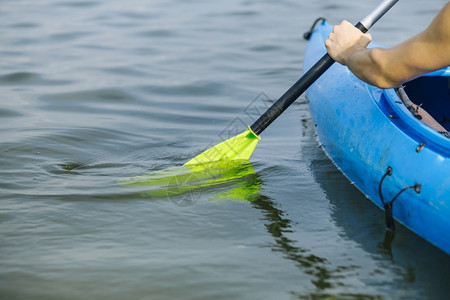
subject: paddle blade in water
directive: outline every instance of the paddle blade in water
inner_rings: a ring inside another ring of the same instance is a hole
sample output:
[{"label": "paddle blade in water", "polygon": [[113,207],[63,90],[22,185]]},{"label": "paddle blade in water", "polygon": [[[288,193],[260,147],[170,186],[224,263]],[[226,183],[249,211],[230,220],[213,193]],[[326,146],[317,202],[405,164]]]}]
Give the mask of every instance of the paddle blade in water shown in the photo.
[{"label": "paddle blade in water", "polygon": [[209,163],[219,161],[242,160],[247,160],[249,159],[257,144],[260,139],[260,137],[253,132],[249,126],[248,129],[242,133],[238,135],[220,143],[213,147],[205,151],[183,165],[188,167],[195,165]]},{"label": "paddle blade in water", "polygon": [[[151,188],[144,194],[148,196],[162,197],[167,196],[172,197],[184,194],[192,194],[197,190],[242,180],[242,179],[254,174],[249,159],[257,144],[260,139],[249,127],[246,131],[215,146],[205,151],[181,166],[149,173],[146,175],[120,180],[120,184],[128,186],[139,186]],[[239,198],[239,193],[248,190],[239,188],[222,197],[235,198]],[[254,190],[249,194],[254,194]],[[250,198],[246,196],[245,199]]]}]

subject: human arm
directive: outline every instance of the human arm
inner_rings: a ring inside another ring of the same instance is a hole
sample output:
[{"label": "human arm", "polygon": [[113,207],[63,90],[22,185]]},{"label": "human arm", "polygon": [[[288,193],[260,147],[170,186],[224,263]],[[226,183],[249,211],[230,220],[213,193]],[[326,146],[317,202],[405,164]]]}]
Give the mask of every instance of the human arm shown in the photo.
[{"label": "human arm", "polygon": [[370,34],[363,34],[348,22],[344,21],[333,29],[325,43],[328,52],[333,59],[346,66],[359,78],[373,85],[383,88],[389,88],[399,86],[404,82],[421,75],[450,65],[450,2],[448,2],[428,27],[422,32],[400,44],[390,49],[374,48],[370,49],[366,48],[371,40]]}]

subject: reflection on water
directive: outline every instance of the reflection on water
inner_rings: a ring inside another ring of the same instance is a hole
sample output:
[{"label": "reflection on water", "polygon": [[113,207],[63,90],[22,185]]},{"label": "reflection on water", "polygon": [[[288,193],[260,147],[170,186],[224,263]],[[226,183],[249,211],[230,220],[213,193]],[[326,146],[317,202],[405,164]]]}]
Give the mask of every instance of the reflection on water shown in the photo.
[{"label": "reflection on water", "polygon": [[120,180],[120,184],[129,187],[144,187],[150,190],[140,194],[144,197],[168,197],[175,204],[182,207],[193,205],[202,199],[209,201],[250,201],[255,208],[262,211],[266,221],[265,225],[267,232],[274,238],[274,243],[269,246],[273,251],[282,253],[285,258],[292,261],[305,273],[312,277],[311,281],[318,291],[325,291],[333,286],[332,280],[339,278],[339,269],[329,269],[327,260],[312,253],[307,249],[296,246],[297,242],[287,237],[285,233],[292,232],[291,224],[293,221],[288,218],[285,212],[277,208],[273,200],[266,196],[261,194],[260,188],[262,184],[260,177],[254,170],[252,164],[247,161],[237,161],[222,161],[197,165],[190,167],[181,166],[153,172],[143,175]]},{"label": "reflection on water", "polygon": [[295,262],[300,269],[313,277],[312,283],[316,286],[318,290],[323,290],[331,286],[328,281],[331,276],[331,272],[326,267],[326,259],[322,258],[310,253],[307,249],[303,249],[294,245],[296,245],[296,241],[292,240],[285,236],[285,233],[292,231],[290,224],[293,222],[285,216],[285,212],[275,207],[275,203],[268,197],[262,195],[253,201],[253,205],[258,209],[262,210],[266,220],[269,222],[265,224],[266,229],[273,237],[275,242],[271,247],[273,251],[279,252],[283,253],[285,258],[289,259]]},{"label": "reflection on water", "polygon": [[380,251],[385,253],[387,257],[389,257],[392,261],[394,257],[392,250],[392,246],[395,236],[395,231],[392,231],[388,229],[387,228],[384,239],[383,241],[378,243],[378,246]]},{"label": "reflection on water", "polygon": [[149,190],[141,194],[146,197],[168,197],[178,205],[195,204],[202,193],[209,190],[219,191],[223,189],[227,191],[214,193],[212,199],[217,200],[221,199],[246,200],[251,200],[253,195],[259,192],[260,181],[252,180],[257,177],[250,162],[245,160],[232,160],[228,161],[218,161],[209,163],[197,164],[189,166],[180,166],[153,172],[143,175],[119,180],[120,185],[132,187],[143,187]]}]

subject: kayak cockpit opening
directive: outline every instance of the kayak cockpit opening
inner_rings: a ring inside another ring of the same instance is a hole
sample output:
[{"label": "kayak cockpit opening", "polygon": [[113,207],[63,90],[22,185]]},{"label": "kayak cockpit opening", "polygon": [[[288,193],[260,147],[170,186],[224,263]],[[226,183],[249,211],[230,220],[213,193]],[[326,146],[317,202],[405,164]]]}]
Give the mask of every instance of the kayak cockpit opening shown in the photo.
[{"label": "kayak cockpit opening", "polygon": [[[418,119],[432,128],[450,138],[449,130],[450,131],[450,76],[422,76],[404,84],[404,90],[409,98],[413,103],[412,107],[408,108]],[[400,97],[407,107],[408,107],[404,100]],[[398,92],[399,96],[402,94]]]}]

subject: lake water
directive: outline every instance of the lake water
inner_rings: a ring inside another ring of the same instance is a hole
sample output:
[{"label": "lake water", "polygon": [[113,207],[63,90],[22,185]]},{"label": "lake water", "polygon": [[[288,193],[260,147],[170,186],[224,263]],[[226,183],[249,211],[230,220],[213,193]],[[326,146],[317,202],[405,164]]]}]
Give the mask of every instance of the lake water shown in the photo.
[{"label": "lake water", "polygon": [[[248,165],[243,166],[244,177],[195,190],[195,194],[169,195],[151,193],[146,186],[132,187],[119,184],[121,179],[181,165],[210,146],[243,130],[300,77],[305,42],[301,37],[317,17],[324,16],[333,24],[345,18],[353,22],[366,15],[379,1],[287,1],[249,0],[213,1],[200,0],[126,1],[2,0],[0,7],[0,299],[381,299],[444,299],[450,292],[450,257],[400,225],[394,239],[385,230],[384,213],[361,194],[332,164],[317,145],[306,101],[303,96],[265,131]],[[410,0],[399,2],[371,31],[376,41],[390,46],[423,29],[446,2]]]}]

